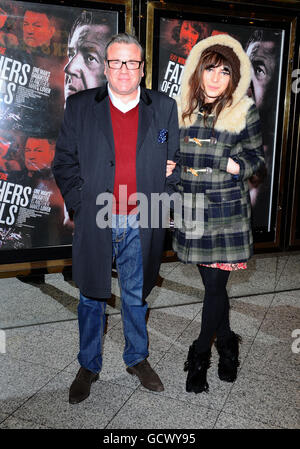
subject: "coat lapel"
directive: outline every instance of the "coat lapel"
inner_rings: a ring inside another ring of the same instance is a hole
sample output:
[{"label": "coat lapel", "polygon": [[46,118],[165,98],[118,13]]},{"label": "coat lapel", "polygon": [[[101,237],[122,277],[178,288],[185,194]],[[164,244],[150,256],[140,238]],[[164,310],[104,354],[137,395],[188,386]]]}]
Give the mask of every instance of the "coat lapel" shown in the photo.
[{"label": "coat lapel", "polygon": [[151,99],[143,88],[141,88],[141,97],[139,105],[139,117],[138,132],[137,147],[137,151],[139,151],[141,147],[150,128],[151,123],[153,119],[152,99]]},{"label": "coat lapel", "polygon": [[113,131],[110,116],[109,97],[107,93],[107,88],[98,91],[95,99],[96,101],[94,107],[94,111],[97,122],[96,123],[97,133],[99,136],[99,131],[104,135],[113,154],[114,152],[114,142]]}]

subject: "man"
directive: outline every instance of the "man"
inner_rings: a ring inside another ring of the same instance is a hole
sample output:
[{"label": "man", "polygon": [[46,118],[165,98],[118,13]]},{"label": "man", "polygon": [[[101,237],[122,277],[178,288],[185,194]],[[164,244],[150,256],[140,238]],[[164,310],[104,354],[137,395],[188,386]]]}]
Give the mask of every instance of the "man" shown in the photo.
[{"label": "man", "polygon": [[7,173],[7,164],[5,159],[4,159],[7,154],[9,148],[11,144],[12,143],[5,138],[1,136],[0,137],[0,171],[5,173],[6,171]]},{"label": "man", "polygon": [[100,86],[104,84],[106,80],[104,73],[104,52],[107,41],[111,38],[113,26],[109,21],[109,15],[94,16],[92,12],[83,11],[81,15],[77,18],[72,27],[68,40],[68,56],[69,60],[64,69],[65,73],[65,98],[79,91]]},{"label": "man", "polygon": [[278,76],[279,54],[281,46],[280,37],[279,35],[277,36],[273,33],[269,35],[264,30],[256,30],[251,37],[247,45],[247,54],[249,57],[252,64],[252,82],[255,101],[258,109],[268,109],[267,105],[270,101],[269,94],[272,98],[273,89],[276,84]]},{"label": "man", "polygon": [[9,17],[13,17],[15,12],[13,7],[7,2],[2,0],[0,8],[0,46],[7,48],[14,47],[18,45],[18,39],[16,35],[11,32],[12,27],[10,23]]},{"label": "man", "polygon": [[[176,102],[165,95],[141,88],[140,83],[144,74],[143,49],[134,37],[124,33],[113,37],[106,46],[105,59],[105,73],[109,86],[83,91],[68,98],[63,124],[57,143],[53,171],[68,210],[74,210],[75,230],[73,241],[73,277],[80,290],[78,313],[80,344],[78,359],[81,366],[70,389],[69,402],[75,404],[89,397],[91,383],[97,380],[102,366],[101,352],[105,319],[105,299],[111,297],[111,266],[114,258],[117,266],[121,293],[123,326],[125,341],[123,357],[128,372],[138,376],[144,387],[156,391],[163,391],[163,386],[158,376],[148,363],[148,339],[146,325],[147,297],[157,280],[164,243],[165,230],[161,228],[139,227],[135,201],[127,201],[138,192],[147,198],[147,213],[151,212],[151,194],[174,190],[178,175],[176,170],[166,178],[166,159],[176,160],[176,155],[179,150],[179,135]],[[126,187],[127,193],[123,202],[121,193]],[[116,198],[112,212],[112,199]]]},{"label": "man", "polygon": [[27,9],[24,15],[23,24],[23,39],[26,46],[29,51],[33,49],[44,46],[49,47],[52,38],[55,32],[55,27],[51,22],[47,14],[42,10],[40,5],[38,9],[34,6]]},{"label": "man", "polygon": [[[92,13],[91,11],[83,11],[73,23],[68,39],[68,62],[64,68],[65,73],[64,90],[65,101],[71,95],[77,92],[87,89],[101,86],[106,83],[106,78],[104,74],[104,59],[105,45],[112,36],[114,28],[110,13],[106,14],[102,12],[101,15]],[[65,207],[64,226],[73,231],[74,224]],[[70,280],[72,276],[70,275],[71,267],[64,267],[63,274],[65,280]]]},{"label": "man", "polygon": [[[30,4],[28,7],[24,5],[24,14],[22,24],[23,38],[23,42],[19,45],[9,49],[9,57],[14,60],[20,61],[23,65],[27,64],[32,68],[31,78],[27,81],[37,85],[36,90],[31,90],[32,95],[25,95],[22,101],[14,101],[6,107],[6,115],[3,114],[3,127],[10,129],[15,129],[21,131],[26,135],[36,133],[38,127],[40,134],[55,134],[59,128],[63,114],[63,92],[61,88],[59,74],[62,73],[64,62],[63,58],[54,54],[53,47],[55,36],[55,24],[57,19],[48,6]],[[43,79],[39,78],[43,75]]]},{"label": "man", "polygon": [[25,165],[28,171],[28,176],[32,177],[35,172],[40,171],[47,171],[51,169],[51,164],[54,158],[55,152],[55,143],[45,138],[28,137],[26,143],[24,153]]},{"label": "man", "polygon": [[0,130],[0,171],[6,173],[10,174],[22,171],[21,170],[21,159],[20,152],[18,148],[17,137],[9,131],[5,130]]},{"label": "man", "polygon": [[255,30],[251,36],[246,46],[246,52],[252,64],[252,94],[259,112],[261,121],[266,167],[256,174],[250,180],[250,191],[251,201],[253,208],[253,223],[258,228],[267,228],[268,221],[270,194],[273,165],[273,156],[274,132],[276,123],[277,97],[277,88],[279,72],[280,55],[281,47],[281,34],[273,31],[265,30]]},{"label": "man", "polygon": [[[27,137],[24,146],[24,157],[25,169],[12,175],[10,180],[24,186],[31,186],[33,196],[35,188],[39,190],[41,195],[40,202],[40,210],[30,209],[36,213],[26,217],[25,226],[21,231],[26,247],[37,248],[37,247],[56,246],[69,243],[69,237],[62,225],[64,214],[64,204],[59,190],[55,182],[51,169],[51,165],[53,161],[55,152],[55,141],[49,136],[38,135]],[[25,283],[45,284],[44,268],[33,272],[27,275],[17,275],[17,279]]]}]

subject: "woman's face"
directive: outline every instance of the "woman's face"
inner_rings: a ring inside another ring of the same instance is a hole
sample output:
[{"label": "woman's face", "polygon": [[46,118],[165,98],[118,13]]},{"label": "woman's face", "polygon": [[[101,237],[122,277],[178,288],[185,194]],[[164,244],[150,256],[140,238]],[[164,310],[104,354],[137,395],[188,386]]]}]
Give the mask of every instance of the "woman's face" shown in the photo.
[{"label": "woman's face", "polygon": [[224,93],[228,86],[230,79],[230,74],[228,69],[222,65],[217,67],[211,66],[205,69],[204,70],[202,76],[202,87],[204,91],[207,103],[213,102],[220,96]]}]

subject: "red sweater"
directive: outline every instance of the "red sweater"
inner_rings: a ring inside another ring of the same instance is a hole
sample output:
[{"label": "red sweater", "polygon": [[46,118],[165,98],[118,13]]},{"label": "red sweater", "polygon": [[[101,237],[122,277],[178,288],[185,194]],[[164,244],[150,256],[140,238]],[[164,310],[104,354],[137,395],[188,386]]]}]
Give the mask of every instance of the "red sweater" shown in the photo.
[{"label": "red sweater", "polygon": [[[113,208],[113,213],[126,215],[133,209],[136,207],[136,202],[132,205],[128,205],[128,199],[131,194],[136,194],[136,151],[138,127],[138,122],[139,110],[138,105],[126,113],[122,112],[113,105],[110,100],[110,108],[114,138],[115,154],[115,167],[114,194],[116,202],[116,208]],[[119,185],[127,186],[122,188],[121,192],[119,192]]]}]

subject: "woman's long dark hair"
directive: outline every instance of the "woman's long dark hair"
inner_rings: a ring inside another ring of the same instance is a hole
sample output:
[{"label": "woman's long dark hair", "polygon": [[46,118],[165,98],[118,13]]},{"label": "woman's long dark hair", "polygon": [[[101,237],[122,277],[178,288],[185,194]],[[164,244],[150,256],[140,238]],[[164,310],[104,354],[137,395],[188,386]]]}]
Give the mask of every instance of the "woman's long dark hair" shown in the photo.
[{"label": "woman's long dark hair", "polygon": [[[187,109],[182,114],[182,118],[184,121],[187,116],[190,120],[192,114],[197,107],[203,107],[204,119],[213,111],[215,112],[213,127],[216,122],[220,113],[226,106],[230,106],[232,103],[232,96],[236,86],[234,86],[232,79],[232,67],[229,61],[224,56],[214,51],[210,51],[209,49],[204,51],[201,55],[196,68],[189,81],[189,92]],[[205,93],[202,86],[202,76],[205,69],[216,67],[218,67],[222,65],[228,70],[230,77],[229,83],[224,93],[220,96],[212,103],[205,103]]]}]

